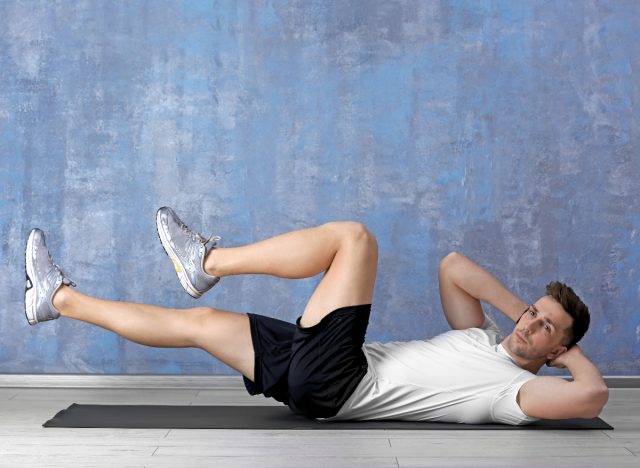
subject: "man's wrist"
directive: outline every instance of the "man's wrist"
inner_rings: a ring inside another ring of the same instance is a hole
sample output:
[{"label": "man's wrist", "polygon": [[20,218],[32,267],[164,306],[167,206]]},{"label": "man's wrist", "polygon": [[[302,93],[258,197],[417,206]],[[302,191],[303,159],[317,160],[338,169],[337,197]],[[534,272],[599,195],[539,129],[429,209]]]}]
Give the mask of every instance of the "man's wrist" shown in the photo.
[{"label": "man's wrist", "polygon": [[586,364],[592,365],[591,363],[582,352],[581,350],[572,348],[566,351],[566,356],[564,356],[564,364],[570,371],[573,375],[574,370],[579,371]]}]

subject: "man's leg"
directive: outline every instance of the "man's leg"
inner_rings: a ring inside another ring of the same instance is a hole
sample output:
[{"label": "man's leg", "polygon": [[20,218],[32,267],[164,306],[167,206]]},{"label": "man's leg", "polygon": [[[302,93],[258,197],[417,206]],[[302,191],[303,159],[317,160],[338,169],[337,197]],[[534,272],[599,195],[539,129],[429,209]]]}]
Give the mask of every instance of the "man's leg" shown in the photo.
[{"label": "man's leg", "polygon": [[286,233],[257,243],[235,248],[217,248],[210,251],[205,260],[205,270],[208,274],[220,277],[241,274],[267,274],[285,278],[304,278],[314,276],[324,271],[325,274],[306,306],[300,324],[304,327],[310,327],[318,323],[326,315],[340,307],[371,303],[377,270],[378,251],[376,238],[361,224],[356,222],[332,222],[320,226]]},{"label": "man's leg", "polygon": [[[225,276],[246,273],[267,274],[288,278],[305,278],[326,272],[308,303],[301,319],[301,326],[309,327],[317,323],[330,312],[340,307],[371,302],[376,273],[377,257],[377,244],[374,237],[359,223],[335,222],[287,233],[250,245],[235,248],[211,250],[206,260],[205,269],[210,275]],[[106,328],[134,342],[154,347],[199,347],[254,381],[254,354],[248,316],[207,307],[183,310],[166,308],[151,305],[103,300],[84,295],[63,285],[54,296],[53,303],[63,316],[77,319]]]},{"label": "man's leg", "polygon": [[202,349],[241,373],[252,381],[254,377],[254,353],[249,324],[247,315],[206,307],[182,310],[135,303],[111,301],[94,298],[78,292],[67,286],[62,286],[53,297],[53,303],[62,316],[81,320],[110,330],[125,338],[140,344],[156,347],[194,347]]}]

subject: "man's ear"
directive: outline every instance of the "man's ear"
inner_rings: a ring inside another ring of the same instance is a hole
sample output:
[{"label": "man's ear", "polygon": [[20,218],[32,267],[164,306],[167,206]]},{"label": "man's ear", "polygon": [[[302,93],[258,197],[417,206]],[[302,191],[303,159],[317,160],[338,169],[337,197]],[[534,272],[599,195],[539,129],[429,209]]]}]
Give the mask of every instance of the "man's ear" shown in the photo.
[{"label": "man's ear", "polygon": [[562,354],[568,351],[567,347],[565,346],[559,346],[555,348],[546,356],[548,357],[548,361],[552,361],[558,357]]}]

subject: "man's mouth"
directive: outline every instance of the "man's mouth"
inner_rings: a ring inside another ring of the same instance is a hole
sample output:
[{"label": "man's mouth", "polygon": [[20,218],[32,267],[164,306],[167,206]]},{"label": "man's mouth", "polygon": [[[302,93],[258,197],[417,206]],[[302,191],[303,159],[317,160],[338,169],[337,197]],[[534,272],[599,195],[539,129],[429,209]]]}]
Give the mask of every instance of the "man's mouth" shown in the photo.
[{"label": "man's mouth", "polygon": [[527,343],[527,342],[520,334],[516,332],[516,335],[519,340],[525,343]]}]

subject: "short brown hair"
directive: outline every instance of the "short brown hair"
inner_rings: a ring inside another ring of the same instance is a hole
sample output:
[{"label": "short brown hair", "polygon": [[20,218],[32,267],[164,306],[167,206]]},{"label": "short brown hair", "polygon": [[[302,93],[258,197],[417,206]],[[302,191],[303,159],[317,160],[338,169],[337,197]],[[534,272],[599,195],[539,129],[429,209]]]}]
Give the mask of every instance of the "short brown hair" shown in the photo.
[{"label": "short brown hair", "polygon": [[590,316],[588,308],[577,295],[572,288],[563,283],[556,281],[552,281],[546,287],[546,294],[551,296],[562,305],[563,309],[573,318],[573,322],[571,328],[565,329],[564,333],[569,341],[566,349],[571,349],[584,335],[589,328],[590,320]]}]

